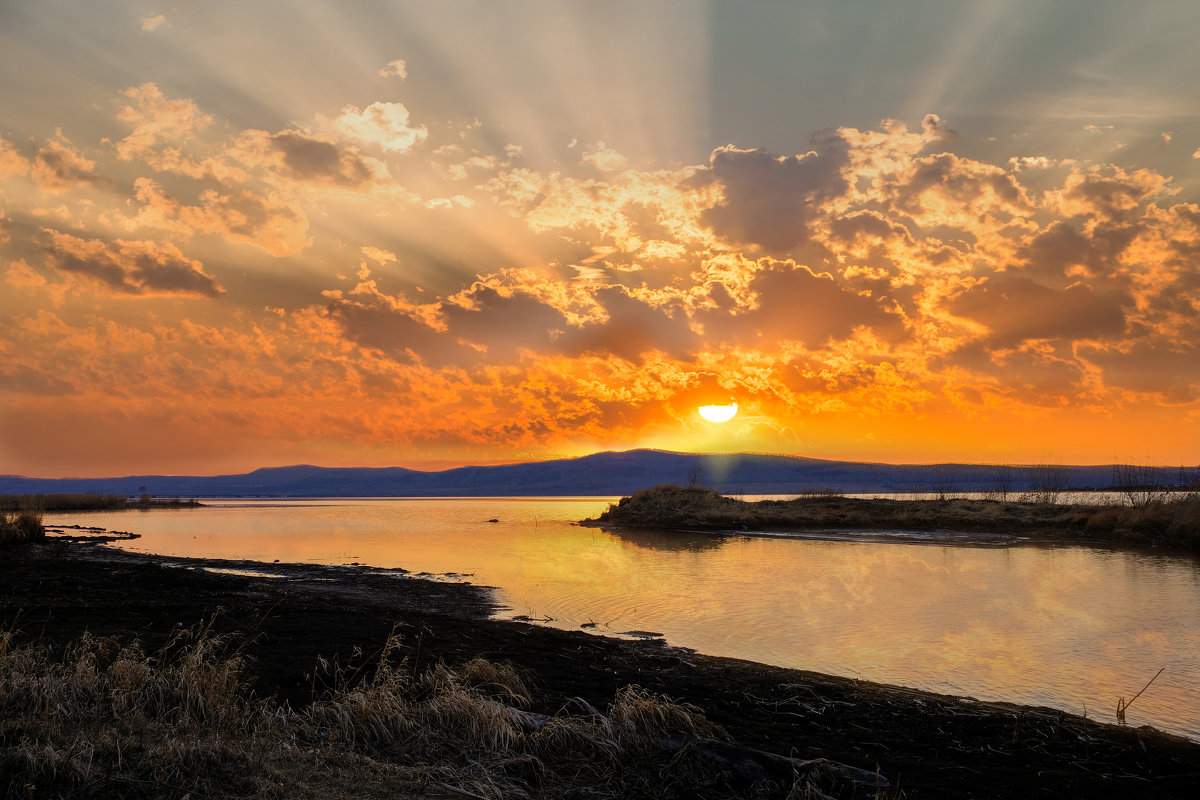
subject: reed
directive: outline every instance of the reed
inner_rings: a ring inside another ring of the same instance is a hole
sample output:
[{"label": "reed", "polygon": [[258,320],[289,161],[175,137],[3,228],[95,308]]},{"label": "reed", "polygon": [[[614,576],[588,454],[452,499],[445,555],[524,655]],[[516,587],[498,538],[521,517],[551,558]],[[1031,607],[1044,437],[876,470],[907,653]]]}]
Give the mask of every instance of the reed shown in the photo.
[{"label": "reed", "polygon": [[34,511],[27,510],[16,513],[0,512],[0,546],[20,544],[42,540],[45,536],[45,531],[42,525],[42,515]]},{"label": "reed", "polygon": [[313,673],[327,688],[301,709],[253,695],[245,677],[246,664],[236,639],[214,633],[211,622],[178,631],[162,648],[148,655],[138,643],[86,634],[57,656],[41,644],[18,644],[12,631],[0,633],[0,791],[10,796],[77,796],[259,798],[415,797],[433,793],[482,798],[662,796],[667,787],[679,797],[728,797],[731,789],[714,767],[667,752],[659,743],[667,735],[719,735],[719,730],[696,710],[631,686],[618,692],[605,716],[580,699],[551,716],[520,711],[532,698],[525,679],[510,666],[475,658],[455,670],[439,664],[418,672],[397,654],[396,638],[390,640],[374,670],[344,668],[322,658]]}]

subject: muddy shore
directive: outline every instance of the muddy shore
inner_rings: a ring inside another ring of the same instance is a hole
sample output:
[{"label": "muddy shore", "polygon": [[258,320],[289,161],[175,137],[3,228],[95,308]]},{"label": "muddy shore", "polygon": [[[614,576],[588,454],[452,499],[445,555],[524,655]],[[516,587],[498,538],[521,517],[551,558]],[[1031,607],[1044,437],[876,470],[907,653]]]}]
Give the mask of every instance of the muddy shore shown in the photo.
[{"label": "muddy shore", "polygon": [[[631,683],[698,707],[739,742],[769,752],[806,759],[821,757],[882,774],[891,782],[887,797],[985,797],[1192,798],[1200,781],[1200,744],[1149,729],[1104,724],[1054,710],[974,701],[691,652],[652,641],[628,641],[491,618],[492,600],[486,589],[462,583],[428,580],[376,568],[253,563],[147,556],[79,542],[51,541],[0,552],[0,624],[25,641],[39,641],[60,649],[83,632],[138,638],[152,649],[176,628],[216,616],[218,629],[244,635],[253,690],[299,707],[312,697],[311,673],[318,657],[368,665],[397,624],[404,637],[405,654],[414,665],[461,664],[476,656],[510,662],[527,675],[535,693],[533,710],[553,713],[575,696],[601,707]],[[213,567],[271,575],[216,572]]]}]

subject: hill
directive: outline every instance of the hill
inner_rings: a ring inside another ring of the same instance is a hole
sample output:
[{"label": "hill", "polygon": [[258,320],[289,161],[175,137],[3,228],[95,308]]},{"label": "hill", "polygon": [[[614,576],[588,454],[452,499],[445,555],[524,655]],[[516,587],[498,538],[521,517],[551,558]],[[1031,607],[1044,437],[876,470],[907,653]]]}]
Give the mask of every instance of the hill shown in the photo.
[{"label": "hill", "polygon": [[[752,454],[692,454],[653,450],[596,453],[585,457],[495,466],[474,466],[427,472],[403,468],[326,468],[308,465],[259,469],[245,474],[202,477],[148,475],[90,479],[42,479],[0,475],[0,494],[86,493],[198,497],[290,496],[295,497],[368,497],[570,495],[623,495],[660,483],[697,484],[732,494],[800,494],[816,491],[943,494],[972,491],[1024,492],[1040,488],[1073,489],[1109,487],[1113,482],[1113,466],[1003,466],[972,464],[899,465],[815,459],[795,456]],[[1146,468],[1141,470],[1156,483],[1175,484],[1180,480],[1178,468]]]}]

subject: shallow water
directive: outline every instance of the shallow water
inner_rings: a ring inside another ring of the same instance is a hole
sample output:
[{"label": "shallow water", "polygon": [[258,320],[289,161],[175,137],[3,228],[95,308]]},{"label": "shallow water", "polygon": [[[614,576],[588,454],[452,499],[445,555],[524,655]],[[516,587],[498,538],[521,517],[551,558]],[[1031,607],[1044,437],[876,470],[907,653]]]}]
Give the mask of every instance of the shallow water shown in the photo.
[{"label": "shallow water", "polygon": [[613,498],[477,498],[277,501],[211,501],[205,508],[47,515],[46,523],[93,525],[139,533],[143,538],[117,544],[124,549],[169,555],[401,567],[413,572],[469,574],[473,583],[495,587],[511,615],[554,618],[550,624],[570,629],[592,622],[599,633],[661,632],[670,643],[710,653],[984,699],[1047,705],[1112,723],[1118,697],[1130,698],[1163,666],[1166,670],[1126,713],[1130,725],[1148,724],[1200,740],[1200,563],[1194,558],[1082,548],[968,546],[925,542],[816,540],[656,532],[611,533],[570,523],[600,513]]}]

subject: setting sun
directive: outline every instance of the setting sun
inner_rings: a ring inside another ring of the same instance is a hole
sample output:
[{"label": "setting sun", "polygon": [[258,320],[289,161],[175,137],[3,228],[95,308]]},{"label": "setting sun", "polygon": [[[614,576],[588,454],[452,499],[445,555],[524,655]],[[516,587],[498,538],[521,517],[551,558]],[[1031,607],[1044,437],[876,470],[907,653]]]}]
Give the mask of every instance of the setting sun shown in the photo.
[{"label": "setting sun", "polygon": [[738,406],[736,402],[726,405],[710,405],[702,406],[697,409],[699,415],[709,422],[718,423],[723,423],[729,421],[737,414]]}]

